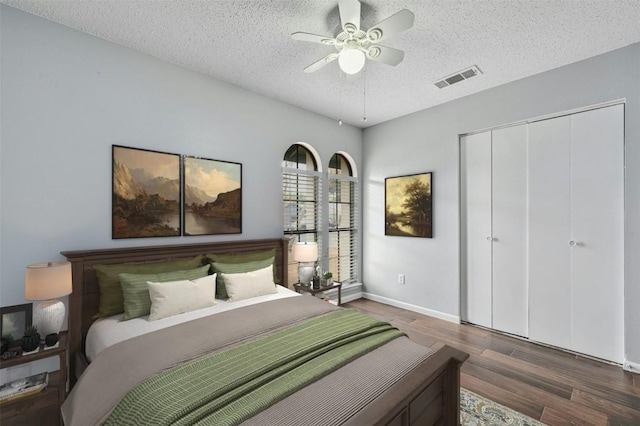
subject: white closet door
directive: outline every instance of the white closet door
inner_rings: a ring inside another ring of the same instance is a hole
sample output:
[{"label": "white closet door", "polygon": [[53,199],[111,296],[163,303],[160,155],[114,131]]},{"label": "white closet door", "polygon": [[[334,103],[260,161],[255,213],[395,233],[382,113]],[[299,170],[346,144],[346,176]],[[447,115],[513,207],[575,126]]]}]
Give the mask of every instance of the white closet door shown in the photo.
[{"label": "white closet door", "polygon": [[492,309],[491,274],[491,131],[487,132],[463,137],[461,141],[462,175],[461,182],[463,253],[463,276],[462,313],[463,319],[471,323],[487,327],[492,327],[491,315]]},{"label": "white closet door", "polygon": [[529,337],[533,340],[564,348],[571,348],[571,279],[570,274],[571,184],[571,116],[565,116],[533,123],[529,125],[528,155],[529,171],[529,219]]},{"label": "white closet door", "polygon": [[492,282],[493,286],[493,328],[499,330],[526,337],[528,333],[527,245],[527,125],[521,125],[492,131],[492,188],[493,210],[492,218],[493,240],[492,246],[493,260]]},{"label": "white closet door", "polygon": [[623,362],[623,314],[624,300],[623,273],[624,263],[623,258],[624,154],[624,113],[623,104],[572,115],[571,120],[572,144],[572,216],[571,239],[577,243],[571,250],[573,350],[616,362]]}]

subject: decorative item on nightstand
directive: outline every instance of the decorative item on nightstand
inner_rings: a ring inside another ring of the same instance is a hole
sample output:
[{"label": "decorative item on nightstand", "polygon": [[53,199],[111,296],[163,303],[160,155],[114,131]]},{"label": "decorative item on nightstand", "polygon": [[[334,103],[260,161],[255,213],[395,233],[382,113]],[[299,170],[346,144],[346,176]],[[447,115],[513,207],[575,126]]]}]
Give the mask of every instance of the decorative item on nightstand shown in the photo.
[{"label": "decorative item on nightstand", "polygon": [[26,268],[25,291],[25,299],[35,301],[43,301],[34,308],[34,324],[36,324],[42,336],[46,336],[53,333],[59,333],[64,322],[66,309],[64,303],[56,298],[68,295],[72,292],[71,265],[69,262],[50,262],[30,265]]},{"label": "decorative item on nightstand", "polygon": [[293,249],[293,256],[294,260],[300,263],[298,267],[298,274],[300,283],[306,286],[310,285],[314,272],[314,264],[318,258],[318,247],[316,242],[295,242]]},{"label": "decorative item on nightstand", "polygon": [[58,334],[56,333],[52,333],[45,336],[45,345],[47,349],[57,344],[58,342]]},{"label": "decorative item on nightstand", "polygon": [[313,282],[312,287],[314,289],[319,289],[320,287],[320,266],[316,266],[315,271],[313,278]]},{"label": "decorative item on nightstand", "polygon": [[24,334],[22,340],[22,348],[25,353],[34,351],[39,348],[40,342],[40,335],[38,329],[35,325],[30,325],[25,329]]}]

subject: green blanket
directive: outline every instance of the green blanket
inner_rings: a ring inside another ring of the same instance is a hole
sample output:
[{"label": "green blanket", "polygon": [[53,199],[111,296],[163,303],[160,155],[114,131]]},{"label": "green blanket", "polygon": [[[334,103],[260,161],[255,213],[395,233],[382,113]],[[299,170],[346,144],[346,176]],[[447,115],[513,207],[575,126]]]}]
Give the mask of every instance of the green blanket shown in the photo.
[{"label": "green blanket", "polygon": [[389,324],[369,317],[350,308],[330,313],[272,334],[266,337],[186,363],[148,379],[129,392],[113,411],[107,421],[106,425],[236,425],[249,418],[307,385],[368,352],[404,334]]}]

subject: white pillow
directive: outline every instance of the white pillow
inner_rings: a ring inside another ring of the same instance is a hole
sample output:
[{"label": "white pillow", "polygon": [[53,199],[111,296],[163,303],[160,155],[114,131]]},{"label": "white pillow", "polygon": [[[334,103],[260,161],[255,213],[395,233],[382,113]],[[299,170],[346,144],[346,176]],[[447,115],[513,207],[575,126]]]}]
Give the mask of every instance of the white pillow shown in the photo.
[{"label": "white pillow", "polygon": [[193,280],[185,280],[169,282],[147,282],[151,303],[149,319],[151,321],[212,306],[215,304],[216,274],[215,274]]},{"label": "white pillow", "polygon": [[236,301],[250,298],[258,296],[277,293],[276,286],[273,279],[273,265],[269,265],[268,267],[250,272],[230,274],[220,273],[225,285],[229,297],[229,301]]}]

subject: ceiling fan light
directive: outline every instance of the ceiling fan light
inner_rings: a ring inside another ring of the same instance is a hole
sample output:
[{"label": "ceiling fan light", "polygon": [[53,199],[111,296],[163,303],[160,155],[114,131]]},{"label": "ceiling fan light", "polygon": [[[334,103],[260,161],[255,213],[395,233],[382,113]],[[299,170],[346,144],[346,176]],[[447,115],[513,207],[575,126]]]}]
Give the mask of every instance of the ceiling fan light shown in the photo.
[{"label": "ceiling fan light", "polygon": [[344,49],[340,54],[338,60],[341,70],[347,74],[356,74],[362,70],[364,66],[366,59],[365,53],[360,50],[356,49]]}]

